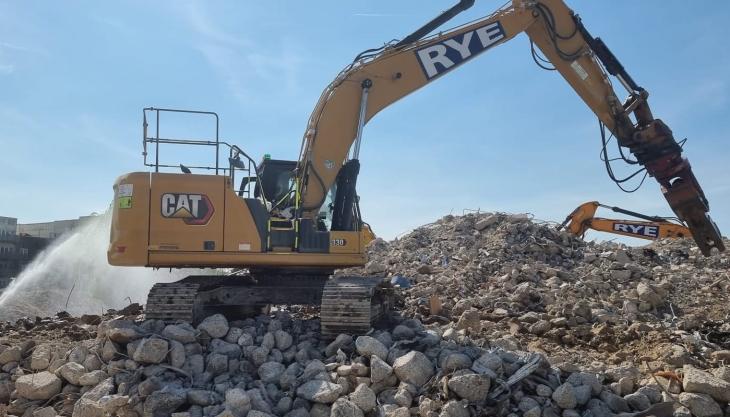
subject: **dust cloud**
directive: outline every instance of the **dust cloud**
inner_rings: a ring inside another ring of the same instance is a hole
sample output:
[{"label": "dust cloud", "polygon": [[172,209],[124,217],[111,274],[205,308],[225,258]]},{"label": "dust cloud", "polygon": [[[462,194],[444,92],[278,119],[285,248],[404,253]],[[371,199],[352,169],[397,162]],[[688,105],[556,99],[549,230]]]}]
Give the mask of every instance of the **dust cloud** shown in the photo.
[{"label": "dust cloud", "polygon": [[0,296],[0,320],[15,320],[21,317],[48,316],[63,310],[75,315],[84,314],[99,314],[110,308],[118,309],[134,302],[144,304],[147,293],[155,282],[170,282],[200,271],[195,270],[154,270],[150,268],[116,267],[108,265],[106,256],[112,214],[108,212],[92,219],[75,230],[60,237],[30,263]]}]

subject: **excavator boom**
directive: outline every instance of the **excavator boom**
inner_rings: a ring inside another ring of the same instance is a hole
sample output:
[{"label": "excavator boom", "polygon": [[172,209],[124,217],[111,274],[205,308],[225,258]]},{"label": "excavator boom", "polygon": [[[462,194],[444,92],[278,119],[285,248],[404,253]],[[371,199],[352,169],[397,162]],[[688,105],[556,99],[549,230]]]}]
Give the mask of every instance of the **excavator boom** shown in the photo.
[{"label": "excavator boom", "polygon": [[[690,229],[692,235],[703,253],[708,254],[712,248],[724,250],[721,234],[709,215],[709,204],[682,151],[668,126],[653,116],[648,103],[648,92],[637,84],[602,40],[591,35],[578,16],[560,0],[513,0],[511,4],[477,21],[428,37],[423,36],[472,3],[464,0],[400,42],[363,52],[345,68],[323,92],[309,120],[303,139],[297,170],[297,179],[301,189],[302,217],[314,218],[347,163],[358,159],[364,125],[383,108],[451,71],[485,51],[508,41],[524,31],[549,62],[597,116],[601,126],[615,136],[620,146],[629,150],[648,174],[656,179],[672,210]],[[628,91],[628,98],[621,102],[612,86],[611,75]]]},{"label": "excavator boom", "polygon": [[[685,226],[657,216],[649,216],[617,207],[604,205],[596,201],[591,201],[578,206],[565,220],[558,228],[558,230],[564,229],[574,235],[583,237],[589,229],[609,233],[650,240],[654,240],[666,238],[689,238],[691,234],[690,230]],[[629,220],[621,220],[596,217],[595,213],[599,207],[603,208],[644,220],[645,221]]]}]

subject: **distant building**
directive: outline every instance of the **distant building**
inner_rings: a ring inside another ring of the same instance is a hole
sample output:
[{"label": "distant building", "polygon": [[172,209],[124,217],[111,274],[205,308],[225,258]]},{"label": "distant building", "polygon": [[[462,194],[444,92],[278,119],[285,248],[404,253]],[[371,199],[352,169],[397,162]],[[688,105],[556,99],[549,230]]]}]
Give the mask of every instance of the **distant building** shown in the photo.
[{"label": "distant building", "polygon": [[0,216],[0,237],[8,235],[15,235],[17,231],[17,218],[6,217]]},{"label": "distant building", "polygon": [[62,220],[42,223],[18,224],[16,218],[0,216],[0,291],[10,283],[51,241],[91,219],[93,216],[84,216],[71,220]]},{"label": "distant building", "polygon": [[40,223],[18,224],[17,227],[17,233],[20,235],[24,235],[48,239],[54,239],[84,223],[95,216],[92,216],[83,216],[76,219],[66,220],[62,220]]},{"label": "distant building", "polygon": [[18,258],[20,252],[18,237],[16,233],[17,227],[17,218],[5,217],[0,216],[0,288],[7,286],[12,278],[16,275],[19,267],[19,262]]}]

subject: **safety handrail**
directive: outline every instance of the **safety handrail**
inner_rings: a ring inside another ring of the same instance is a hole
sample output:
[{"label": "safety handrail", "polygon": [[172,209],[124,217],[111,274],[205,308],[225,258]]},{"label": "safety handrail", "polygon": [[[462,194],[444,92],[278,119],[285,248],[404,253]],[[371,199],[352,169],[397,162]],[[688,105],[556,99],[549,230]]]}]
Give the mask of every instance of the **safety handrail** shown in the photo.
[{"label": "safety handrail", "polygon": [[[175,165],[160,164],[160,144],[194,145],[209,146],[215,147],[215,166],[193,166],[188,168],[214,170],[217,176],[219,171],[227,172],[227,168],[220,168],[219,161],[219,150],[221,143],[219,135],[219,116],[216,112],[177,109],[148,107],[143,109],[143,150],[144,166],[155,167],[155,172],[159,172],[160,167],[179,167]],[[160,113],[176,113],[206,115],[213,116],[215,120],[215,140],[197,139],[165,138],[160,136]],[[148,113],[154,113],[154,136],[148,136]],[[154,163],[148,160],[148,151],[147,147],[148,143],[154,144],[154,148],[155,158]]]}]

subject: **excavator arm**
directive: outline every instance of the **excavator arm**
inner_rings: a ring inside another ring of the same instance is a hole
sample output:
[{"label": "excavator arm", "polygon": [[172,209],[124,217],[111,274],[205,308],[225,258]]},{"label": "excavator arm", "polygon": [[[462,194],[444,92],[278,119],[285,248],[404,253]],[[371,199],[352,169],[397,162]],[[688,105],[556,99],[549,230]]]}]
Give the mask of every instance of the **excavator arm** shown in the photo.
[{"label": "excavator arm", "polygon": [[[629,150],[640,164],[657,180],[667,201],[681,221],[685,222],[703,253],[708,254],[713,247],[724,251],[722,236],[709,215],[709,205],[702,190],[670,129],[660,120],[653,117],[647,101],[648,93],[636,84],[604,43],[590,34],[578,16],[560,0],[514,0],[510,4],[479,20],[429,37],[423,37],[472,4],[473,0],[462,1],[401,41],[363,52],[335,78],[322,94],[310,118],[303,138],[297,170],[302,217],[315,218],[328,193],[336,183],[339,200],[334,206],[347,212],[356,202],[354,188],[359,166],[358,158],[364,124],[383,108],[449,72],[478,55],[525,32],[549,62],[565,79],[598,118],[601,126],[615,136],[620,146]],[[628,92],[628,98],[622,102],[615,92],[609,75],[614,77]]]},{"label": "excavator arm", "polygon": [[[649,216],[616,207],[607,206],[595,201],[591,201],[578,206],[565,220],[558,228],[558,230],[564,229],[574,235],[583,237],[589,229],[626,236],[650,240],[655,240],[665,238],[687,238],[691,236],[690,230],[683,225],[672,222],[658,216]],[[613,211],[642,219],[645,221],[631,220],[621,220],[596,217],[595,213],[599,207],[612,210]]]}]

